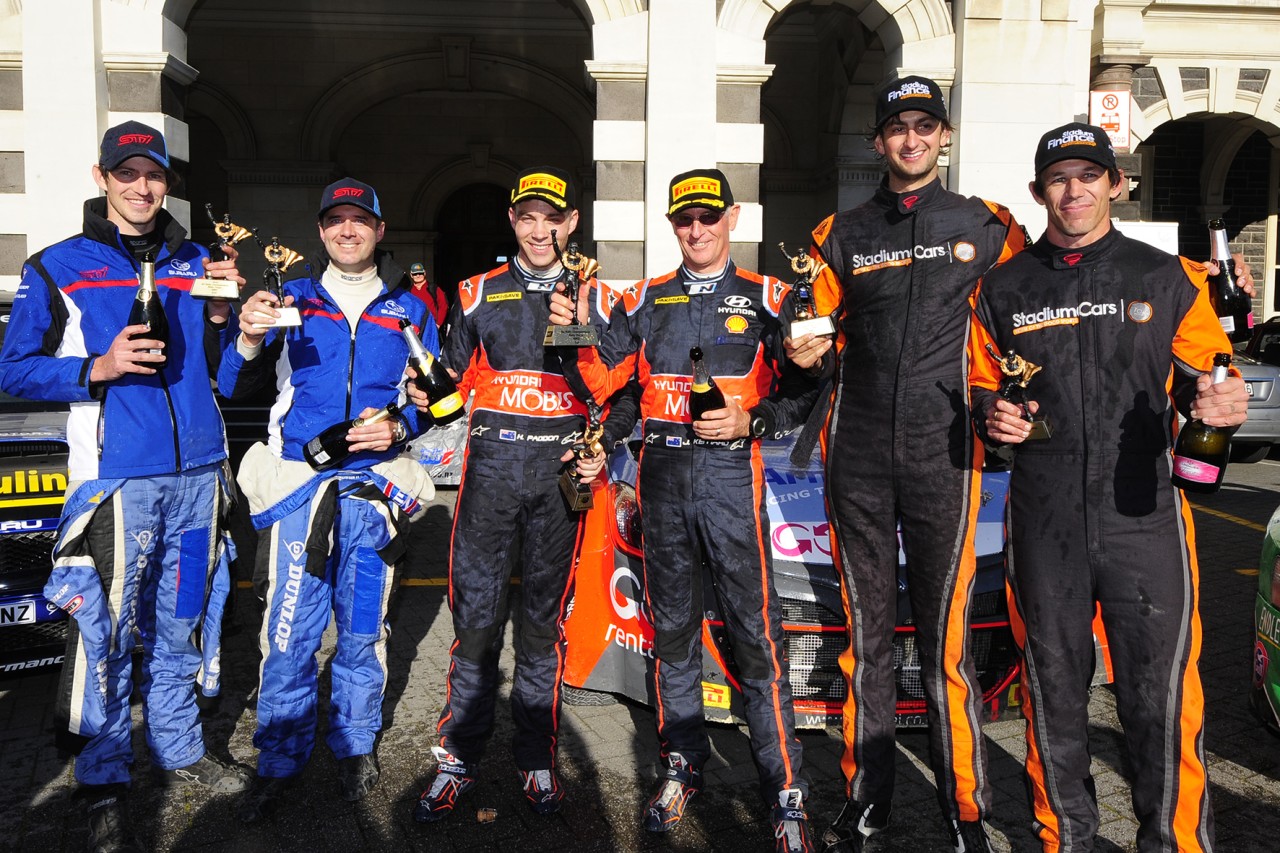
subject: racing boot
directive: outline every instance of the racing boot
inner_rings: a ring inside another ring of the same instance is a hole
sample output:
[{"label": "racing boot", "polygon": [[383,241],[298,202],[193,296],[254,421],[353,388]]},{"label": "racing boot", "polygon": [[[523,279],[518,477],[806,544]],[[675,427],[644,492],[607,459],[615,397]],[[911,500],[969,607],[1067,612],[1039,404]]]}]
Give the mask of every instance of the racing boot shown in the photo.
[{"label": "racing boot", "polygon": [[79,793],[88,800],[87,811],[89,834],[86,846],[87,853],[142,853],[142,849],[132,831],[125,806],[126,785],[85,785]]},{"label": "racing boot", "polygon": [[542,817],[559,811],[564,792],[554,768],[530,771],[520,771],[525,796],[531,810]]},{"label": "racing boot", "polygon": [[665,833],[674,829],[681,819],[690,800],[700,791],[702,776],[701,771],[686,760],[680,753],[672,752],[666,756],[667,767],[654,795],[647,803],[643,821],[644,830],[655,833]]},{"label": "racing boot", "polygon": [[803,808],[803,795],[799,789],[785,789],[779,792],[777,804],[774,808],[771,818],[775,836],[775,853],[816,853],[810,834],[806,814]]},{"label": "racing boot", "polygon": [[248,769],[236,764],[229,764],[207,752],[198,760],[184,767],[160,771],[164,784],[170,786],[184,786],[197,785],[205,787],[216,793],[238,793],[250,788],[250,774]]},{"label": "racing boot", "polygon": [[286,788],[291,784],[293,777],[270,777],[256,776],[247,791],[237,804],[236,814],[239,821],[246,824],[253,824],[261,821],[276,809],[283,800]]},{"label": "racing boot", "polygon": [[356,802],[362,799],[372,790],[379,780],[380,770],[375,753],[346,757],[339,761],[339,773],[340,793],[343,799],[349,802]]},{"label": "racing boot", "polygon": [[994,853],[983,821],[966,821],[950,820],[950,831],[953,849],[954,853]]},{"label": "racing boot", "polygon": [[825,853],[861,853],[866,839],[887,827],[892,812],[889,803],[867,803],[852,799],[848,799],[833,823],[827,828],[822,837]]},{"label": "racing boot", "polygon": [[451,814],[463,796],[475,787],[477,781],[469,774],[466,766],[440,746],[435,746],[431,749],[437,761],[436,774],[430,786],[421,796],[414,812],[414,819],[419,822],[428,823],[442,820]]}]

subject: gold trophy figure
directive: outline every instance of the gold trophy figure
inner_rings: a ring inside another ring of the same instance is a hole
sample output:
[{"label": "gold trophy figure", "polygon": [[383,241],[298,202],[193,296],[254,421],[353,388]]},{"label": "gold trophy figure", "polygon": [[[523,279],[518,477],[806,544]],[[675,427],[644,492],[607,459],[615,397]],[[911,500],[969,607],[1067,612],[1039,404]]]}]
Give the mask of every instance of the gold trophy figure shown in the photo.
[{"label": "gold trophy figure", "polygon": [[259,239],[259,243],[263,248],[267,267],[264,271],[264,282],[266,289],[278,299],[276,309],[280,316],[272,322],[253,324],[254,328],[289,327],[300,326],[302,322],[298,308],[284,305],[283,282],[283,274],[288,268],[302,259],[303,255],[291,249],[280,245],[278,238],[273,237],[270,245],[263,244]]},{"label": "gold trophy figure", "polygon": [[793,256],[789,255],[783,241],[778,246],[790,262],[791,268],[797,277],[793,284],[792,294],[793,302],[793,316],[787,325],[787,335],[794,339],[806,334],[812,334],[818,337],[832,337],[836,334],[832,316],[818,314],[812,285],[815,279],[828,265],[803,252]]},{"label": "gold trophy figure", "polygon": [[[211,204],[205,203],[206,213],[213,226],[218,241],[209,247],[211,260],[224,260],[229,256],[222,250],[254,235],[249,229],[232,223],[228,212],[220,222],[213,216]],[[206,275],[192,282],[191,295],[198,298],[234,301],[240,298],[239,286],[234,280],[210,278]]]},{"label": "gold trophy figure", "polygon": [[567,462],[559,478],[559,486],[570,510],[577,512],[593,508],[592,488],[590,483],[583,484],[577,474],[576,464],[579,459],[596,456],[605,452],[601,440],[605,431],[601,420],[602,410],[598,404],[591,402],[588,406],[588,419],[582,435],[573,445],[574,457]]},{"label": "gold trophy figure", "polygon": [[[578,295],[581,284],[595,276],[600,267],[599,262],[580,253],[577,243],[569,243],[566,251],[561,252],[556,236],[556,231],[552,230],[552,242],[558,258],[565,270],[564,292],[577,311]],[[549,324],[544,335],[544,346],[569,346],[574,347],[593,346],[599,343],[599,334],[594,326],[577,322],[575,315],[575,322],[565,326]]]},{"label": "gold trophy figure", "polygon": [[989,343],[985,346],[989,354],[999,362],[1003,377],[998,395],[1021,409],[1023,419],[1030,423],[1032,427],[1027,439],[1046,439],[1052,436],[1052,425],[1048,417],[1040,414],[1033,415],[1028,407],[1027,386],[1032,377],[1042,370],[1041,366],[1028,361],[1010,348],[1003,356]]}]

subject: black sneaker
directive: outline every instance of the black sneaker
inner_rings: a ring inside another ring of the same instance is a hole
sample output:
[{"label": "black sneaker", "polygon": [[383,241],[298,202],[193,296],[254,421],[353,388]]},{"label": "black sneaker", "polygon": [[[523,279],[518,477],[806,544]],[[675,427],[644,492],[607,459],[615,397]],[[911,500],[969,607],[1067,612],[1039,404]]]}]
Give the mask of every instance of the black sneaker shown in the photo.
[{"label": "black sneaker", "polygon": [[852,799],[848,799],[831,825],[827,828],[822,837],[826,853],[861,853],[865,840],[888,826],[892,807],[887,803],[867,803]]},{"label": "black sneaker", "polygon": [[545,816],[555,813],[560,809],[564,794],[557,775],[553,769],[530,771],[519,771],[522,779],[525,797],[531,809],[538,815]]},{"label": "black sneaker", "polygon": [[87,811],[89,832],[86,849],[90,853],[142,853],[142,849],[132,831],[125,806],[126,787],[122,785],[105,785],[101,786],[86,786],[80,791],[88,801]]},{"label": "black sneaker", "polygon": [[672,752],[666,758],[667,768],[654,794],[647,803],[643,821],[644,829],[649,832],[664,833],[671,831],[683,817],[688,804],[701,789],[701,772],[685,759],[680,753]]},{"label": "black sneaker", "polygon": [[437,761],[436,774],[427,790],[423,792],[415,808],[414,819],[421,823],[435,822],[448,817],[459,803],[462,797],[475,787],[477,781],[469,774],[466,766],[460,761],[441,747],[437,746],[432,749]]},{"label": "black sneaker", "polygon": [[247,769],[239,765],[225,763],[211,754],[207,753],[195,762],[182,768],[160,771],[165,784],[182,786],[197,785],[208,788],[215,793],[236,793],[246,790],[250,784],[250,774]]},{"label": "black sneaker", "polygon": [[985,825],[982,821],[964,821],[950,820],[950,829],[953,849],[954,853],[994,853]]},{"label": "black sneaker", "polygon": [[371,753],[339,759],[339,771],[340,793],[343,799],[349,802],[356,802],[364,798],[377,784],[380,774],[380,769],[375,755]]},{"label": "black sneaker", "polygon": [[258,776],[253,779],[249,788],[237,805],[236,815],[239,821],[246,824],[253,824],[261,821],[276,809],[283,800],[286,789],[291,783],[293,777],[266,777]]},{"label": "black sneaker", "polygon": [[779,792],[778,801],[771,816],[771,820],[775,836],[775,853],[816,853],[810,834],[806,814],[803,808],[803,797],[800,789],[785,789]]}]

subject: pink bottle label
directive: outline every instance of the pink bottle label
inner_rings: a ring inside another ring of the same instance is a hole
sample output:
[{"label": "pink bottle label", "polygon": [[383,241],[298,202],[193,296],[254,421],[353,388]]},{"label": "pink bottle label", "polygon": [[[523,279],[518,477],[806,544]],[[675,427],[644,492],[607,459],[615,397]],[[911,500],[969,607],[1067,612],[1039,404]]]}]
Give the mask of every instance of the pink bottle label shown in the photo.
[{"label": "pink bottle label", "polygon": [[1219,474],[1219,467],[1196,460],[1182,457],[1174,457],[1173,470],[1176,475],[1187,481],[1205,484],[1212,484],[1216,482]]}]

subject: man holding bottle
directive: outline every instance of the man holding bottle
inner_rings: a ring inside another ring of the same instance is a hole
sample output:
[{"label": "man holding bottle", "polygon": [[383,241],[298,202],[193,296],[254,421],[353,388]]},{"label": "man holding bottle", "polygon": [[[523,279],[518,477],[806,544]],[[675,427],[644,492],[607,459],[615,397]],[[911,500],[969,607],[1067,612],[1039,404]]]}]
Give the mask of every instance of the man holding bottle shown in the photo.
[{"label": "man holding bottle", "polygon": [[[786,371],[781,311],[790,287],[780,281],[740,269],[730,259],[730,237],[740,214],[726,176],[719,169],[695,169],[671,179],[667,215],[684,259],[678,271],[639,283],[625,291],[598,346],[580,350],[579,369],[594,394],[607,395],[639,377],[644,437],[637,484],[642,512],[646,598],[654,623],[655,682],[662,776],[642,818],[645,829],[658,834],[673,831],[702,785],[702,770],[711,753],[703,722],[702,675],[703,564],[710,568],[732,644],[763,798],[770,809],[778,852],[813,851],[804,808],[808,784],[801,774],[801,748],[796,736],[780,609],[773,587],[760,439],[798,426],[813,403],[813,388],[795,371]],[[718,387],[723,403],[693,418],[700,396]],[[561,294],[554,298],[555,323],[567,324],[575,310]]]},{"label": "man holding bottle", "polygon": [[[92,176],[106,197],[86,200],[82,233],[39,251],[25,262],[0,360],[0,387],[15,396],[68,403],[69,485],[46,596],[73,614],[57,701],[60,746],[76,753],[75,774],[89,809],[89,846],[93,849],[136,849],[123,801],[130,784],[132,657],[135,627],[142,638],[143,693],[152,766],[167,783],[200,785],[222,794],[244,789],[248,774],[205,752],[196,698],[218,693],[219,624],[228,587],[228,539],[223,521],[229,498],[223,424],[212,394],[205,338],[225,334],[228,303],[193,300],[189,284],[201,271],[243,284],[234,260],[214,261],[161,206],[176,179],[163,136],[155,129],[132,120],[106,130]],[[147,258],[169,333],[158,341],[147,326],[127,323]]]},{"label": "man holding bottle", "polygon": [[[572,593],[580,517],[562,497],[559,480],[575,454],[566,448],[583,435],[589,399],[577,373],[572,348],[544,346],[551,294],[564,287],[565,270],[560,259],[579,222],[574,181],[566,171],[542,166],[520,172],[512,189],[509,217],[519,251],[510,262],[461,282],[447,321],[449,332],[442,358],[465,397],[473,392],[469,421],[470,435],[456,506],[449,564],[449,602],[455,633],[434,754],[437,769],[415,809],[415,819],[426,824],[447,818],[476,783],[476,768],[493,727],[499,675],[498,664],[511,577],[517,566],[521,567],[521,619],[511,697],[515,734],[511,746],[527,802],[536,815],[558,812],[565,793],[555,770],[564,652],[563,622]],[[584,308],[594,302],[592,325],[603,327],[608,294],[591,280],[582,284],[579,295]],[[632,407],[630,419],[614,411],[605,426],[605,446],[629,434],[635,419]],[[576,462],[578,479],[590,482],[603,467],[604,453]],[[412,400],[425,411],[426,395],[411,389]]]},{"label": "man holding bottle", "polygon": [[[433,493],[430,481],[414,460],[397,456],[400,446],[431,423],[411,407],[399,411],[410,348],[399,326],[404,319],[417,329],[427,350],[438,354],[436,328],[426,304],[413,294],[408,277],[389,255],[376,249],[387,228],[373,187],[348,178],[324,188],[317,225],[324,250],[304,275],[283,284],[284,304],[267,288],[246,299],[239,317],[239,334],[225,351],[218,377],[220,390],[230,398],[244,397],[269,384],[280,389],[268,421],[269,440],[249,448],[238,476],[260,539],[254,585],[265,604],[260,640],[262,660],[254,744],[260,749],[255,781],[240,803],[237,817],[250,824],[272,812],[309,759],[316,738],[317,654],[332,611],[337,629],[327,743],[338,760],[341,797],[354,803],[375,786],[380,774],[374,748],[382,723],[382,702],[386,684],[387,615],[395,564],[405,548],[402,536],[407,521]],[[325,447],[321,459],[311,441],[337,423],[351,423],[344,447]],[[273,326],[285,306],[300,308],[301,326]]]},{"label": "man holding bottle", "polygon": [[[1087,692],[1093,668],[1091,620],[1100,603],[1115,675],[1116,702],[1129,754],[1139,850],[1211,850],[1213,826],[1204,750],[1204,701],[1197,666],[1202,635],[1198,612],[1198,569],[1190,507],[1181,491],[1170,485],[1170,452],[1177,410],[1217,427],[1236,427],[1246,420],[1248,397],[1238,374],[1214,384],[1206,374],[1218,353],[1231,353],[1231,346],[1207,298],[1206,267],[1127,238],[1111,226],[1110,209],[1124,179],[1105,131],[1074,122],[1047,132],[1037,145],[1031,193],[1049,217],[1044,238],[985,277],[976,296],[969,351],[973,417],[990,441],[1018,446],[1010,484],[1008,576],[1017,608],[1011,621],[1025,661],[1022,699],[1028,738],[1027,768],[1037,831],[1046,852],[1092,849],[1099,815],[1089,773]],[[997,354],[1010,352],[1042,368],[1028,385],[1029,410],[1052,419],[1052,435],[1034,441],[1022,410],[997,394],[1002,384]]]}]

